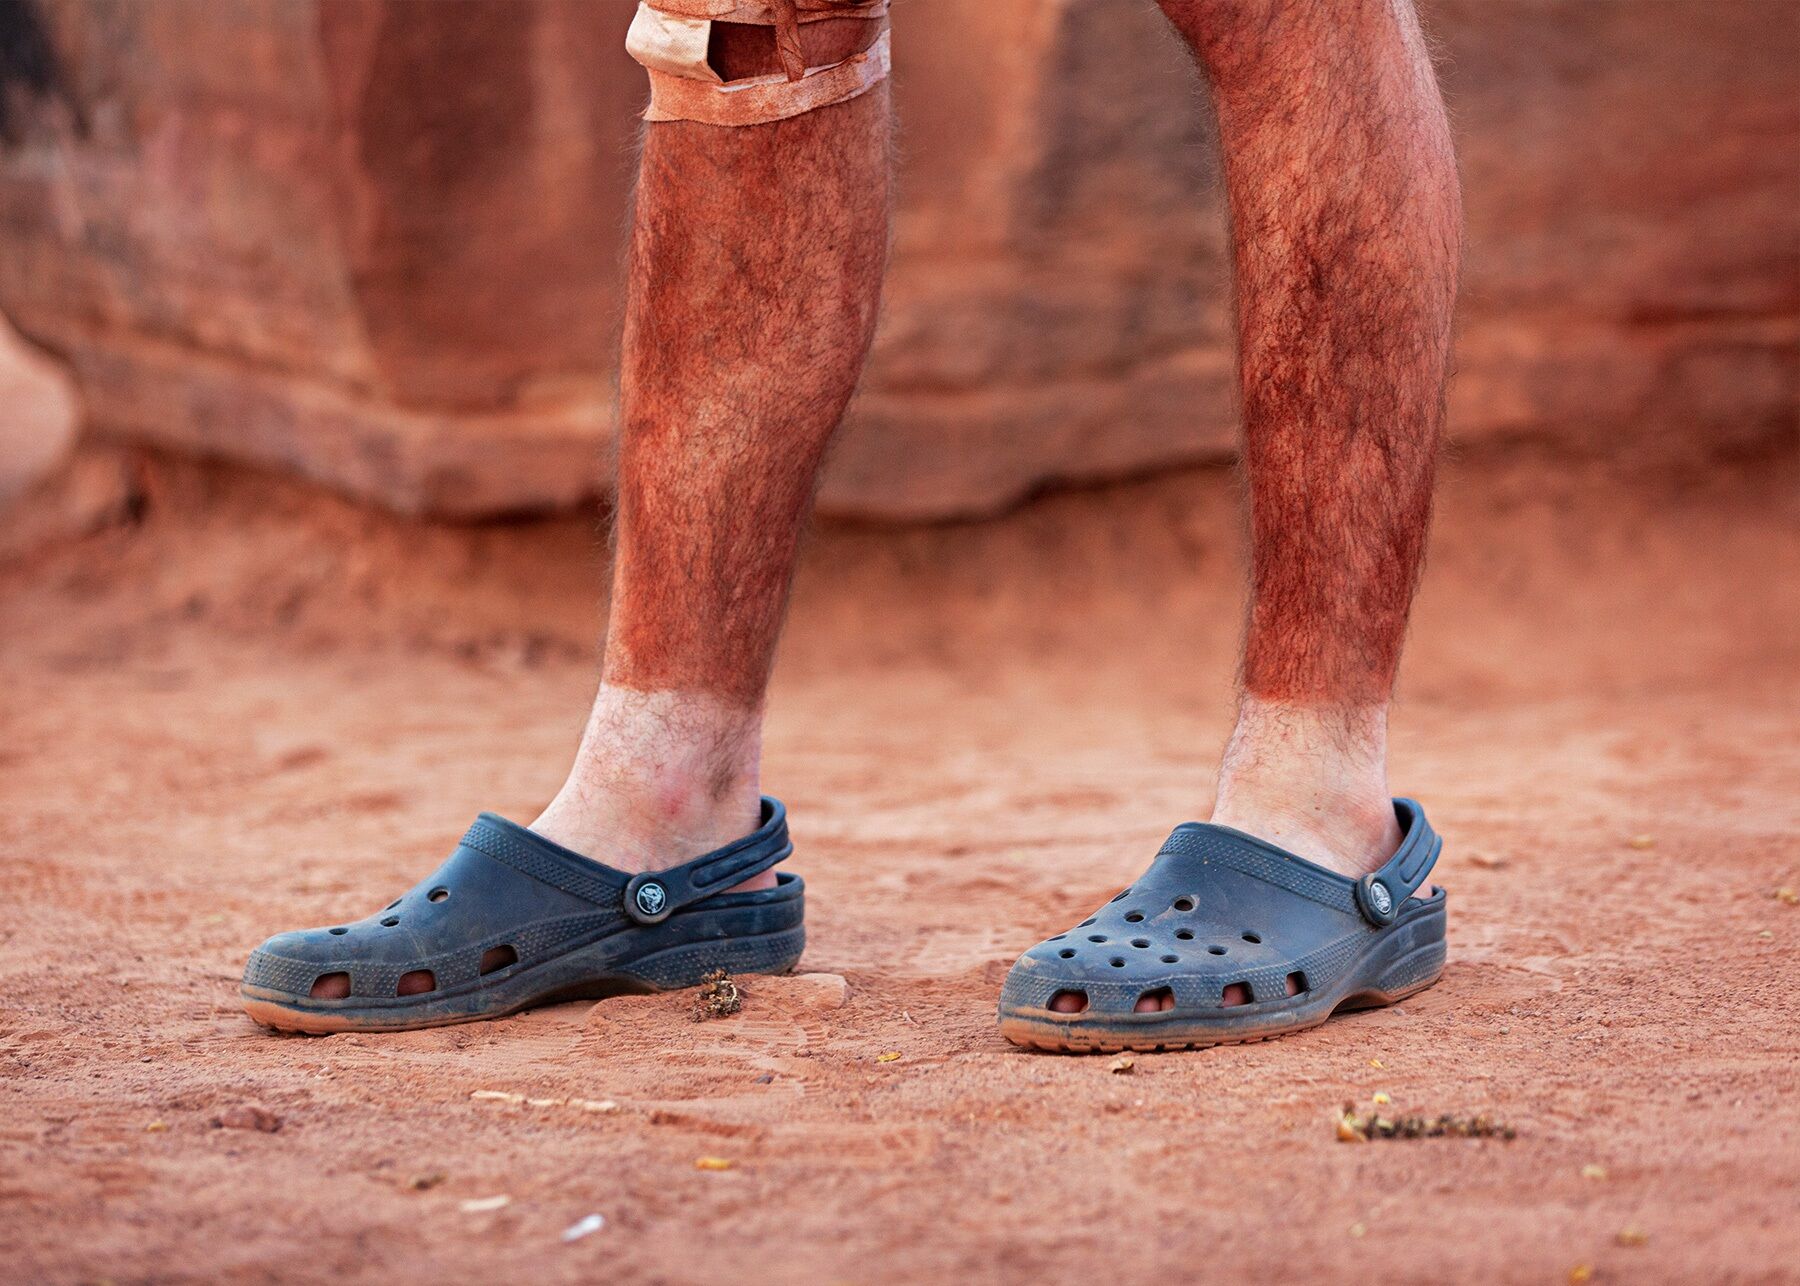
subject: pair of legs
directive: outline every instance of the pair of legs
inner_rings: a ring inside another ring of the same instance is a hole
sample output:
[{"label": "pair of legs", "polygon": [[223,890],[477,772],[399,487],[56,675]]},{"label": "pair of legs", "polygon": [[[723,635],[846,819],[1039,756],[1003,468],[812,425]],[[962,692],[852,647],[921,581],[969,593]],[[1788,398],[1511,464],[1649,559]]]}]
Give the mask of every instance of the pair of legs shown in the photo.
[{"label": "pair of legs", "polygon": [[[1460,228],[1459,196],[1446,119],[1408,0],[1160,0],[1207,75],[1219,121],[1232,221],[1253,577],[1237,721],[1219,771],[1212,818],[1353,877],[1382,864],[1400,839],[1385,776],[1387,710],[1425,540],[1440,431]],[[740,128],[664,120],[646,126],[632,238],[623,354],[614,583],[601,686],[570,775],[533,830],[629,871],[666,868],[749,832],[758,824],[760,717],[796,553],[821,461],[858,379],[875,324],[888,233],[890,106],[885,83],[859,97],[784,120]],[[770,28],[742,28],[713,46],[727,80],[777,68]],[[813,65],[850,53],[859,23],[806,27]]]},{"label": "pair of legs", "polygon": [[[530,830],[484,815],[435,874],[367,921],[272,937],[247,964],[243,996],[257,1020],[298,1030],[380,1029],[468,1020],[618,985],[683,987],[722,958],[749,972],[791,967],[804,947],[800,882],[770,872],[789,850],[783,810],[759,797],[763,699],[817,471],[861,372],[875,324],[887,242],[890,115],[878,4],[849,17],[819,1],[741,0],[736,12],[774,25],[712,23],[710,2],[662,0],[675,13],[641,10],[632,38],[654,86],[638,184],[623,355],[614,580],[602,682],[570,775]],[[1001,989],[1001,1032],[1016,1043],[1057,1048],[1163,1047],[1265,1037],[1315,1023],[1346,1004],[1389,1003],[1435,981],[1444,960],[1443,894],[1414,901],[1440,845],[1416,804],[1390,800],[1385,774],[1387,709],[1425,539],[1441,420],[1461,213],[1446,121],[1408,0],[1159,0],[1206,71],[1219,118],[1233,231],[1253,567],[1238,719],[1219,769],[1212,826],[1178,826],[1150,871],[1079,927],[1025,952]],[[758,97],[828,95],[852,81],[861,92],[775,120]]]}]

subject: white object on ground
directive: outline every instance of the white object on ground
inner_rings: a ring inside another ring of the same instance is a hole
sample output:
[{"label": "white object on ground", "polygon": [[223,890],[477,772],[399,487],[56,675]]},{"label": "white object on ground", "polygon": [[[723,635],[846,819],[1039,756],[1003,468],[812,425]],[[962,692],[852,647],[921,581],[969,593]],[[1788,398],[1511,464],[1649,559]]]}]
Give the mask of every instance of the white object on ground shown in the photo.
[{"label": "white object on ground", "polygon": [[508,1195],[503,1194],[490,1197],[465,1200],[460,1203],[460,1210],[464,1213],[482,1213],[494,1211],[506,1207],[513,1199]]},{"label": "white object on ground", "polygon": [[563,1231],[560,1239],[566,1243],[576,1241],[605,1227],[605,1218],[596,1212],[581,1219]]}]

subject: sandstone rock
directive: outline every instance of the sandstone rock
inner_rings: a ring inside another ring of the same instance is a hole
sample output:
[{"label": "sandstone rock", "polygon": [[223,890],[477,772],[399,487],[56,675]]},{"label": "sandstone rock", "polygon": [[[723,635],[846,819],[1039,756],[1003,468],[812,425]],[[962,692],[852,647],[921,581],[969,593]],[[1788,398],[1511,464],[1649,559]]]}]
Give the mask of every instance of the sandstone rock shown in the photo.
[{"label": "sandstone rock", "polygon": [[[503,0],[420,6],[401,0],[164,0],[152,6],[66,1],[5,8],[9,48],[32,50],[0,122],[0,306],[30,338],[66,358],[98,431],[290,470],[399,509],[463,517],[564,507],[596,494],[609,434],[621,239],[642,74],[620,51],[629,4]],[[1230,453],[1235,422],[1226,240],[1200,80],[1154,7],[1140,0],[938,0],[897,14],[895,95],[906,133],[892,272],[872,364],[820,496],[826,512],[912,519],[993,512],[1049,482],[1114,477]],[[1789,168],[1800,138],[1790,87],[1800,31],[1757,0],[1598,5],[1581,0],[1427,0],[1465,168],[1470,243],[1451,431],[1463,439],[1522,435],[1586,452],[1629,456],[1757,449],[1792,432],[1800,333],[1800,239]]]},{"label": "sandstone rock", "polygon": [[64,462],[73,447],[77,428],[77,403],[73,381],[60,366],[23,343],[9,325],[0,318],[0,509]]}]

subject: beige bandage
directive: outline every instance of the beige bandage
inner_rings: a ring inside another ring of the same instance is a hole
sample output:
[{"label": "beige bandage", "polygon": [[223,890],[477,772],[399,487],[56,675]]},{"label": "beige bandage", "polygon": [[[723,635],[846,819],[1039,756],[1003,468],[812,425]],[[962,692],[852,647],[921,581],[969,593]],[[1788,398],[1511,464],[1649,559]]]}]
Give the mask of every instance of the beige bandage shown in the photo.
[{"label": "beige bandage", "polygon": [[[638,8],[627,37],[627,52],[648,70],[652,98],[643,118],[649,121],[685,120],[725,126],[745,126],[783,119],[854,98],[880,83],[889,73],[889,33],[886,28],[887,0],[657,0],[654,7],[646,0]],[[707,61],[714,20],[775,27],[777,51],[786,72],[724,82]],[[797,33],[799,24],[846,16],[883,24],[879,35],[868,48],[838,63],[805,68]]]}]

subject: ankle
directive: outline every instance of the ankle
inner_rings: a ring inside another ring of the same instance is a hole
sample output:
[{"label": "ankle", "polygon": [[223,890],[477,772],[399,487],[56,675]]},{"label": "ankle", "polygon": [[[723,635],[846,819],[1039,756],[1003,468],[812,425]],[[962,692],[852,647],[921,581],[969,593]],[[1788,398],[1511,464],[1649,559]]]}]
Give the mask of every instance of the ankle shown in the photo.
[{"label": "ankle", "polygon": [[757,712],[739,709],[698,694],[644,693],[603,686],[570,773],[558,793],[530,828],[548,839],[625,871],[659,870],[688,861],[754,831],[760,823],[759,720]]},{"label": "ankle", "polygon": [[1224,756],[1212,820],[1257,836],[1308,860],[1354,878],[1380,867],[1395,853],[1401,838],[1386,780],[1386,705],[1345,709],[1291,706],[1246,696]]}]

